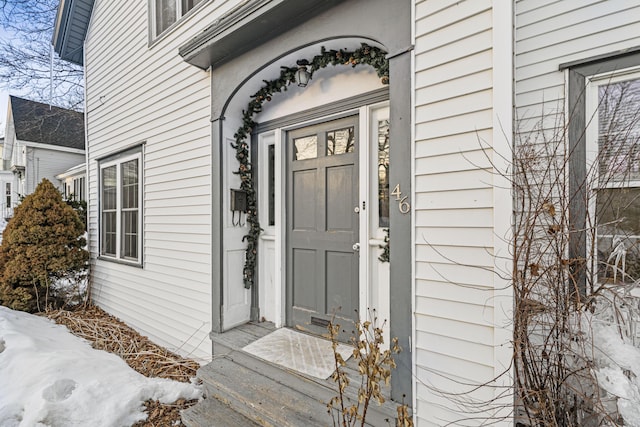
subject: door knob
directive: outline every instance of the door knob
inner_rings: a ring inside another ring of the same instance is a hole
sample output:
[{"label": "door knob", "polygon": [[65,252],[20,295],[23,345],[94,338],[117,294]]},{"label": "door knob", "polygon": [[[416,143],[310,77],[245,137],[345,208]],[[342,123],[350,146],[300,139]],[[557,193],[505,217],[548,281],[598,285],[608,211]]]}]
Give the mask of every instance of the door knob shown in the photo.
[{"label": "door knob", "polygon": [[354,251],[359,251],[360,248],[360,244],[358,243],[354,243],[352,247]]}]

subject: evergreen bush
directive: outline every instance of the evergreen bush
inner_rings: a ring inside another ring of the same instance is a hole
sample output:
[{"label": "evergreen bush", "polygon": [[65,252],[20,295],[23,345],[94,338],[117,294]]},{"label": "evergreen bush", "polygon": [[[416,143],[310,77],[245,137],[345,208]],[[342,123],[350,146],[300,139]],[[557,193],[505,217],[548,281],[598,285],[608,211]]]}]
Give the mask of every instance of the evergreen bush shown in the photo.
[{"label": "evergreen bush", "polygon": [[19,310],[34,312],[61,306],[64,301],[62,291],[54,285],[59,282],[67,282],[75,280],[87,270],[88,253],[85,249],[84,226],[75,210],[63,201],[61,194],[50,181],[43,179],[34,192],[25,198],[17,208],[3,233],[3,239],[0,248],[0,304]]}]

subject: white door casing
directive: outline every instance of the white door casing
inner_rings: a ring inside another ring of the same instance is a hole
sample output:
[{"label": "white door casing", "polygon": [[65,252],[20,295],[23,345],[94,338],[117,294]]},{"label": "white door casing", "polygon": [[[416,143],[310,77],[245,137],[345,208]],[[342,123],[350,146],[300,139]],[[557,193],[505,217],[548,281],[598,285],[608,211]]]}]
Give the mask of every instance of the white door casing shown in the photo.
[{"label": "white door casing", "polygon": [[[285,150],[281,142],[288,128],[284,128],[266,132],[258,136],[258,160],[260,164],[258,198],[261,226],[265,230],[260,238],[259,255],[260,313],[266,320],[273,321],[278,328],[285,324],[286,293],[286,249],[285,245],[286,239],[286,210],[283,206],[285,191]],[[389,318],[389,265],[378,260],[381,253],[379,246],[384,243],[384,227],[380,227],[378,209],[378,122],[389,118],[388,102],[379,104],[363,107],[350,112],[359,114],[359,139],[368,143],[360,143],[359,162],[359,195],[361,208],[359,234],[360,252],[359,273],[359,310],[361,318],[371,318],[373,309],[380,325]],[[269,145],[273,145],[275,155],[273,176],[275,192],[275,224],[269,226],[269,203],[268,198],[269,186],[268,149]],[[389,324],[385,325],[385,343],[389,342]],[[307,123],[302,123],[290,128],[299,127]],[[336,117],[330,116],[323,120],[330,120]]]}]

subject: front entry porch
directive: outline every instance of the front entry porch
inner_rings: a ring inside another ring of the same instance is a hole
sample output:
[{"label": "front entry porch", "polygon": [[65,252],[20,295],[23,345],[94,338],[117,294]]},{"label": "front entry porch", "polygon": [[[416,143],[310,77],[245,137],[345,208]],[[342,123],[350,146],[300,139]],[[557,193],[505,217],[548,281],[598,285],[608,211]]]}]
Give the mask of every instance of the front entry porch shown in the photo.
[{"label": "front entry porch", "polygon": [[[212,362],[198,369],[198,377],[203,383],[206,398],[183,413],[182,420],[187,427],[232,426],[329,426],[334,424],[326,406],[331,398],[337,395],[337,386],[331,378],[323,380],[259,359],[242,349],[248,345],[276,330],[272,322],[251,322],[224,333],[212,335],[214,353]],[[382,406],[372,402],[367,413],[367,426],[396,426],[396,404],[388,399],[389,387],[383,387],[387,401]],[[357,402],[357,389],[360,384],[360,378],[355,361],[350,357],[345,368],[351,381],[345,393],[351,401]]]}]

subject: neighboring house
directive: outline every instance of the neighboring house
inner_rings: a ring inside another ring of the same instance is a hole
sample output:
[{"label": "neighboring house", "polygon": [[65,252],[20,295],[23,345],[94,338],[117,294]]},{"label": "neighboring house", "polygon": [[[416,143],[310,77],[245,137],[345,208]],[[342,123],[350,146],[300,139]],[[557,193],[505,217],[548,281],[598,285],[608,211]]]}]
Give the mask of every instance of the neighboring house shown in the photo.
[{"label": "neighboring house", "polygon": [[[55,50],[64,58],[85,66],[88,151],[89,234],[95,302],[159,343],[188,355],[210,356],[209,332],[222,333],[250,320],[266,319],[284,327],[302,326],[318,334],[338,306],[343,317],[375,308],[403,349],[392,377],[392,397],[411,402],[418,425],[441,425],[467,417],[509,425],[511,401],[500,386],[512,387],[511,376],[499,376],[510,366],[513,295],[506,275],[513,267],[510,237],[514,207],[509,171],[515,133],[532,131],[544,116],[562,114],[566,102],[587,123],[594,105],[582,103],[587,76],[624,70],[626,80],[640,63],[640,6],[624,0],[572,2],[480,0],[456,1],[322,0],[263,0],[147,1],[61,0],[54,37]],[[332,49],[357,50],[363,42],[372,47],[361,55],[376,55],[375,47],[384,51],[389,61],[388,85],[369,65],[350,66],[351,58],[333,57],[342,64],[318,69],[306,87],[291,84],[285,93],[269,93],[256,116],[247,153],[231,147],[252,95],[281,76],[281,70]],[[261,232],[257,242],[256,277],[245,266],[246,211],[237,161],[251,155]],[[464,413],[445,395],[489,382],[463,398],[491,401],[508,412],[483,407],[475,414]],[[391,233],[390,264],[379,261],[386,227]],[[570,143],[584,146],[585,137],[570,133]],[[592,80],[586,91],[591,94],[601,80]],[[585,156],[570,159],[576,164],[585,163]]]},{"label": "neighboring house", "polygon": [[[0,200],[0,216],[3,220],[7,220],[8,218],[12,217],[14,204],[13,203],[14,197],[12,189],[13,189],[13,173],[9,170],[5,170],[4,168],[0,168],[0,196],[2,197]],[[4,149],[4,143],[5,139],[3,136],[0,140],[0,155]]]},{"label": "neighboring house", "polygon": [[72,167],[56,176],[56,177],[62,186],[60,189],[63,196],[66,199],[78,201],[87,201],[86,192],[86,164],[83,163]]},{"label": "neighboring house", "polygon": [[86,161],[84,130],[84,113],[53,106],[10,95],[8,104],[5,138],[2,152],[3,170],[13,172],[13,179],[5,183],[5,188],[7,208],[13,208],[19,203],[19,199],[33,192],[41,180],[45,178],[58,185],[57,175],[73,166]]}]

